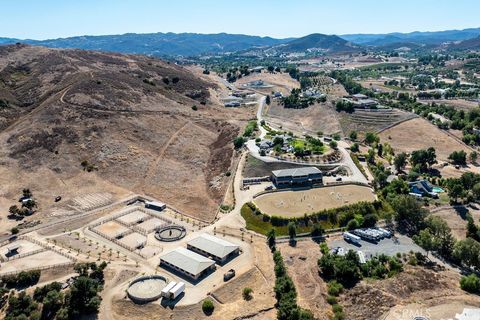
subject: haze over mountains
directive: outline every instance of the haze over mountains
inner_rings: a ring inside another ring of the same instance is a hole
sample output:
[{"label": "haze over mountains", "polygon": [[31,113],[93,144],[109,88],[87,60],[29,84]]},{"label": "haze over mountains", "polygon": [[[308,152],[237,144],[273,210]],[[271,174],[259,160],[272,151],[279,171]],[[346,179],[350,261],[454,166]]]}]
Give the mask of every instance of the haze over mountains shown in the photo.
[{"label": "haze over mountains", "polygon": [[0,44],[10,44],[18,42],[54,48],[70,48],[105,51],[134,54],[143,54],[155,56],[197,56],[209,54],[222,54],[258,48],[273,49],[278,52],[284,53],[311,50],[316,50],[332,53],[338,53],[358,51],[365,47],[375,47],[390,50],[403,46],[414,48],[419,48],[424,46],[433,47],[439,46],[445,43],[456,42],[451,48],[464,50],[478,48],[478,40],[459,44],[457,43],[480,37],[480,28],[469,28],[471,29],[430,32],[394,33],[384,34],[369,34],[327,35],[316,33],[299,38],[274,39],[276,38],[223,33],[215,34],[180,33],[161,33],[139,34],[131,33],[120,35],[83,36],[44,40],[25,40],[10,38],[0,38]]}]

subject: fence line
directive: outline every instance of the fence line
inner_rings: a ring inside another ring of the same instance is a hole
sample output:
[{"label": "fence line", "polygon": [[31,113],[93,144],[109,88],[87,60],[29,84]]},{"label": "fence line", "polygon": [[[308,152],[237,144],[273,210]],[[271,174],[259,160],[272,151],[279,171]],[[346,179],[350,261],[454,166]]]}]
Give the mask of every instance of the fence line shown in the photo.
[{"label": "fence line", "polygon": [[[117,239],[109,236],[95,229],[88,227],[88,230],[93,232],[100,236],[129,251],[133,253],[138,253],[134,251],[137,250],[137,247],[131,247],[121,242]],[[139,246],[145,246],[146,242],[147,242],[146,239],[140,243]],[[138,254],[143,257],[139,252]],[[132,229],[131,232],[132,233],[133,233]]]},{"label": "fence line", "polygon": [[331,182],[326,184],[301,187],[291,188],[286,188],[267,190],[262,191],[254,195],[253,194],[253,199],[265,194],[282,192],[291,191],[298,191],[314,189],[321,188],[325,188],[334,186],[349,185],[355,185],[372,188],[371,187],[371,186],[367,184],[361,182],[351,181],[344,181],[346,182],[340,181],[342,182]]},{"label": "fence line", "polygon": [[33,268],[29,268],[21,270],[17,270],[9,272],[4,273],[0,273],[0,277],[3,276],[15,275],[20,273],[23,272],[28,272],[37,270],[41,271],[50,269],[63,267],[67,266],[71,266],[75,265],[75,262],[67,262],[65,263],[52,265],[46,266],[42,266]]},{"label": "fence line", "polygon": [[51,246],[35,239],[29,236],[25,235],[24,235],[19,238],[22,239],[23,239],[38,245],[47,250],[53,251],[54,252],[65,257],[66,258],[74,262],[78,261],[77,260],[76,258],[69,255],[61,251],[54,246]]},{"label": "fence line", "polygon": [[29,252],[21,254],[14,255],[10,257],[6,257],[6,261],[10,261],[26,257],[37,254],[48,250],[44,249],[46,248],[42,248]]}]

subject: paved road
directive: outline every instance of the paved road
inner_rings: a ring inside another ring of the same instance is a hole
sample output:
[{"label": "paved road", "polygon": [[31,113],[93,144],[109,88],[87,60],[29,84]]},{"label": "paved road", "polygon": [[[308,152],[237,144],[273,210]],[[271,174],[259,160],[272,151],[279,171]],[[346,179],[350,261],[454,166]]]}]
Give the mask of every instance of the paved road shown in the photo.
[{"label": "paved road", "polygon": [[[346,148],[349,145],[345,142],[339,141],[338,146],[338,150],[343,154],[342,158],[339,162],[335,163],[328,164],[324,164],[324,166],[331,168],[333,166],[342,166],[347,167],[350,173],[348,177],[343,177],[343,180],[346,181],[358,182],[367,184],[368,181],[352,160]],[[246,142],[246,146],[252,156],[260,160],[268,163],[277,162],[281,162],[294,164],[298,164],[298,163],[291,161],[280,160],[276,158],[268,156],[261,156],[259,147],[256,144],[255,139],[251,139]],[[256,114],[258,127],[260,131],[260,138],[263,139],[268,132],[261,125],[261,121],[265,119],[263,119],[263,111],[266,101],[266,97],[263,95],[259,101],[259,106]],[[318,164],[318,166],[322,166],[323,164]]]}]

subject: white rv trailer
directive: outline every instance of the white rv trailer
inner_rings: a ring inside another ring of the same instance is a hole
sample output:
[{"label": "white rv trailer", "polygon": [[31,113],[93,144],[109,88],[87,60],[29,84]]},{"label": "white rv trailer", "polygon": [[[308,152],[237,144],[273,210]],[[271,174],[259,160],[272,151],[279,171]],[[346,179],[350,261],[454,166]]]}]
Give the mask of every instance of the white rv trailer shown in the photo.
[{"label": "white rv trailer", "polygon": [[169,298],[173,300],[177,298],[183,291],[184,293],[185,287],[185,283],[183,282],[178,282],[169,292]]},{"label": "white rv trailer", "polygon": [[177,283],[175,281],[171,281],[163,288],[161,292],[161,296],[167,298],[169,297],[169,293],[171,289],[175,287]]},{"label": "white rv trailer", "polygon": [[344,232],[343,235],[344,240],[348,242],[359,243],[359,242],[361,239],[360,237],[348,232]]}]

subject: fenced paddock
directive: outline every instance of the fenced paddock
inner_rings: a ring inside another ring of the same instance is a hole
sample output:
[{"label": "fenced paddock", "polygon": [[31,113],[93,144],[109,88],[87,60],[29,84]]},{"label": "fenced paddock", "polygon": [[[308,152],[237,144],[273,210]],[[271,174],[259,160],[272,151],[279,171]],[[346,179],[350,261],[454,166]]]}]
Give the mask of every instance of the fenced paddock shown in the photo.
[{"label": "fenced paddock", "polygon": [[44,250],[37,253],[32,254],[19,258],[7,261],[2,264],[0,271],[0,276],[9,273],[15,273],[23,271],[38,269],[45,269],[61,265],[73,264],[75,262],[66,256],[50,250]]},{"label": "fenced paddock", "polygon": [[137,228],[142,230],[147,233],[150,233],[156,230],[165,226],[169,225],[171,224],[163,220],[161,220],[157,218],[152,218],[150,219],[145,221],[135,226],[137,227]]},{"label": "fenced paddock", "polygon": [[[35,243],[33,243],[24,239],[20,239],[18,240],[0,248],[1,255],[4,261],[9,260],[17,259],[46,250],[46,249],[39,245]],[[13,245],[19,245],[18,254],[12,255],[7,255],[8,247],[12,246]]]},{"label": "fenced paddock", "polygon": [[147,243],[148,235],[158,229],[172,224],[172,221],[163,216],[164,214],[138,206],[132,206],[111,215],[99,221],[93,223],[87,228],[91,231],[119,246],[146,258],[150,257],[158,253],[158,247],[148,248]]},{"label": "fenced paddock", "polygon": [[119,218],[115,219],[119,222],[123,223],[124,225],[131,226],[152,218],[152,216],[144,212],[139,210],[134,211],[119,217]]},{"label": "fenced paddock", "polygon": [[126,227],[115,221],[109,221],[107,222],[98,226],[94,228],[101,233],[107,235],[108,238],[118,238],[126,235],[130,233],[131,231],[130,229]]},{"label": "fenced paddock", "polygon": [[132,248],[136,248],[136,249],[144,247],[146,243],[147,239],[146,237],[138,233],[134,232],[130,234],[120,239],[119,238],[119,242],[124,244],[126,246]]}]

